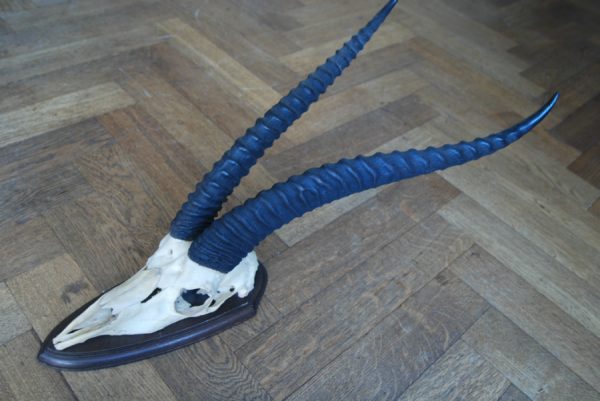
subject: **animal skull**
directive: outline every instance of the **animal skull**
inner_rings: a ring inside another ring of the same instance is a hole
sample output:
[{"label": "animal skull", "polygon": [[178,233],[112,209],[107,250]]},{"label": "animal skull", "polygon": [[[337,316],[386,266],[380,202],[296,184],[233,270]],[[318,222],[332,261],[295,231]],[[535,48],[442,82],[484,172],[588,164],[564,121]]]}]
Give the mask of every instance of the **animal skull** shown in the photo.
[{"label": "animal skull", "polygon": [[240,181],[265,152],[326,90],[359,53],[386,18],[397,1],[390,1],[357,33],[312,73],[285,96],[239,138],[204,177],[173,220],[170,233],[162,240],[158,249],[141,270],[128,280],[103,295],[52,340],[56,349],[61,350],[99,335],[119,335],[152,333],[185,318],[201,316],[215,311],[231,296],[246,297],[253,288],[258,264],[256,256],[252,250],[273,231],[311,210],[357,192],[469,162],[494,153],[519,139],[539,123],[550,111],[558,99],[558,93],[537,112],[511,128],[489,136],[455,144],[417,150],[397,151],[347,159],[315,168],[277,184],[218,217],[219,211]]},{"label": "animal skull", "polygon": [[[161,241],[157,250],[148,260],[145,266],[132,277],[104,294],[66,327],[53,341],[55,348],[61,350],[101,335],[127,335],[152,333],[185,318],[201,316],[215,311],[228,299],[235,294],[244,299],[254,287],[254,277],[258,267],[258,262],[254,252],[249,253],[233,270],[226,274],[200,265],[192,261],[187,255],[191,242],[176,239],[167,234]],[[201,305],[193,306],[182,297],[182,293],[187,290],[194,290],[208,297]]]}]

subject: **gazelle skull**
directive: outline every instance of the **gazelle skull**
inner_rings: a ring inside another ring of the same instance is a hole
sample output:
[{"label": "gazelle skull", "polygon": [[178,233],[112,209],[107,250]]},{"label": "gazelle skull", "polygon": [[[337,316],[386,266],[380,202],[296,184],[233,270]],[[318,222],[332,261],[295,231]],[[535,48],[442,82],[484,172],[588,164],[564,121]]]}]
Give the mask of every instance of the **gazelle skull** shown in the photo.
[{"label": "gazelle skull", "polygon": [[[155,253],[149,258],[145,266],[132,277],[104,294],[66,327],[53,341],[55,348],[61,350],[94,337],[105,335],[127,335],[152,333],[185,318],[201,316],[217,310],[226,300],[235,295],[242,298],[247,296],[253,288],[258,262],[254,252],[249,253],[233,270],[226,274],[200,265],[188,258],[187,252],[191,242],[179,240],[167,235],[163,239]],[[205,295],[206,299],[201,305],[193,306],[182,297],[183,292],[193,290]]]},{"label": "gazelle skull", "polygon": [[[66,327],[52,342],[60,350],[97,336],[152,333],[180,320],[214,312],[229,298],[236,294],[243,298],[253,289],[258,263],[253,250],[264,239],[280,227],[316,208],[357,192],[469,162],[494,153],[519,139],[539,123],[550,111],[558,99],[558,93],[538,111],[509,129],[485,137],[434,148],[380,153],[348,159],[314,168],[277,184],[218,217],[219,211],[240,181],[265,152],[326,90],[360,52],[396,4],[397,0],[388,0],[387,4],[358,32],[319,67],[278,102],[223,154],[189,196],[171,224],[171,230],[144,268],[127,281],[106,293]],[[190,303],[190,290],[200,294]]]}]

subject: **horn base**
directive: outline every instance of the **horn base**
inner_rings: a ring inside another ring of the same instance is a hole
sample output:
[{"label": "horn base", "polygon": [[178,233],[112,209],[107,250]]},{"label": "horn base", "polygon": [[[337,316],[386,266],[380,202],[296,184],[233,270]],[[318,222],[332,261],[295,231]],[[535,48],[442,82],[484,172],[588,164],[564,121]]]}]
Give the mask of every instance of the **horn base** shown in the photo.
[{"label": "horn base", "polygon": [[188,318],[168,326],[154,333],[138,335],[104,336],[96,337],[63,350],[58,350],[54,347],[52,339],[62,332],[64,328],[90,306],[97,298],[84,305],[64,320],[50,332],[42,345],[37,358],[42,362],[53,367],[66,370],[92,370],[112,367],[138,361],[169,352],[176,349],[204,340],[220,332],[239,324],[255,315],[267,284],[267,271],[260,262],[255,277],[254,288],[246,298],[240,298],[236,296],[229,299],[216,311],[210,314],[192,318]]}]

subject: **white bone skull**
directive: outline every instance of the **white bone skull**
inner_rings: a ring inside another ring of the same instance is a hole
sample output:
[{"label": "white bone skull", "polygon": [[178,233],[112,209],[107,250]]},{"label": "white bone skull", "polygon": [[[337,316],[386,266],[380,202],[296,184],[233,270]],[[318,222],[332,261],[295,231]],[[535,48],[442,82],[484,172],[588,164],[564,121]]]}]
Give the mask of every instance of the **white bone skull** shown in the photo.
[{"label": "white bone skull", "polygon": [[[193,262],[187,255],[191,242],[179,240],[167,235],[161,241],[157,250],[148,260],[145,266],[129,279],[104,294],[66,327],[53,341],[55,348],[61,350],[101,335],[127,335],[152,333],[185,318],[201,316],[215,311],[228,299],[235,295],[244,299],[254,287],[254,277],[258,267],[258,262],[254,252],[249,253],[231,272],[225,274]],[[193,306],[181,297],[185,290],[195,290],[209,297],[201,305]]]}]

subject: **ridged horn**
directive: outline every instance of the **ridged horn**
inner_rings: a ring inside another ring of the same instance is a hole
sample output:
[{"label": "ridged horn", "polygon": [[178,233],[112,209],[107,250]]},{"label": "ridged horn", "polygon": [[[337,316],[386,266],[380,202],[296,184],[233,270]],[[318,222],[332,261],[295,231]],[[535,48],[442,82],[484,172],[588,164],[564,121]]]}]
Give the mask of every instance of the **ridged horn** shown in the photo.
[{"label": "ridged horn", "polygon": [[248,174],[251,168],[280,135],[288,129],[326,90],[359,53],[384,21],[398,0],[391,0],[357,33],[303,81],[256,121],[255,125],[247,130],[222,157],[204,177],[189,196],[171,224],[170,235],[178,239],[191,240],[211,224],[227,198],[231,194],[242,178]]},{"label": "ridged horn", "polygon": [[538,124],[550,111],[558,99],[558,92],[538,111],[518,124],[504,131],[471,141],[420,150],[396,151],[386,154],[378,153],[369,157],[359,156],[350,160],[344,159],[334,164],[326,164],[319,168],[311,169],[300,175],[294,176],[284,183],[275,184],[271,189],[261,192],[254,198],[235,208],[217,220],[198,237],[192,244],[188,254],[191,259],[200,264],[226,273],[232,269],[270,233],[307,212],[328,203],[355,193],[404,179],[429,173],[465,163],[493,153],[516,141]]}]

